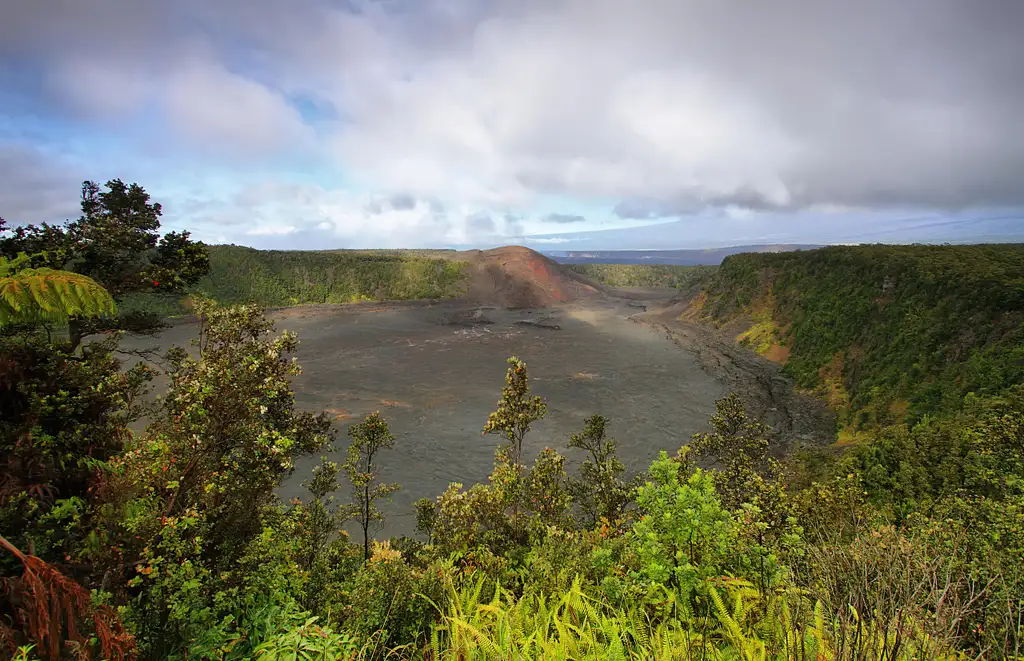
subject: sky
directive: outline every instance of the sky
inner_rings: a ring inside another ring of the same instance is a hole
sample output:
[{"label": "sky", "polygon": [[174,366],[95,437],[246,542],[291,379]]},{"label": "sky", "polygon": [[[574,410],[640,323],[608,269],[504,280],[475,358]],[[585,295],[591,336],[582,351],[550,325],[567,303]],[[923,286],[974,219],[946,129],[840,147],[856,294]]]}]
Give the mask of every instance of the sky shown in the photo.
[{"label": "sky", "polygon": [[199,240],[267,248],[435,247],[522,244],[540,248],[693,248],[752,243],[1024,239],[1024,3],[1017,0],[772,0],[38,0],[6,3],[0,25],[0,215],[13,225],[76,218],[82,180],[139,182],[163,205],[165,227],[190,230]]}]

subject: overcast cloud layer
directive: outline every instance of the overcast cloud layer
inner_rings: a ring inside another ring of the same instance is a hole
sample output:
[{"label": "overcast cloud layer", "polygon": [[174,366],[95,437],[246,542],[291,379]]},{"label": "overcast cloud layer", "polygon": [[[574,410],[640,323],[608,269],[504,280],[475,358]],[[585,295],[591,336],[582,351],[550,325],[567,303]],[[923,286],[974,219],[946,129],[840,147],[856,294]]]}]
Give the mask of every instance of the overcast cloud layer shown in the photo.
[{"label": "overcast cloud layer", "polygon": [[0,36],[0,215],[17,224],[75,216],[77,185],[83,178],[138,180],[164,205],[168,225],[190,228],[203,240],[283,247],[431,246],[541,241],[586,241],[586,232],[673,222],[662,247],[694,247],[677,227],[692,223],[694,242],[729,243],[733,236],[791,236],[814,243],[856,234],[859,225],[895,230],[905,218],[962,218],[976,211],[1012,220],[1024,205],[1024,2],[1013,0],[730,1],[642,0],[399,0],[372,2],[256,0],[34,0],[5,6]]}]

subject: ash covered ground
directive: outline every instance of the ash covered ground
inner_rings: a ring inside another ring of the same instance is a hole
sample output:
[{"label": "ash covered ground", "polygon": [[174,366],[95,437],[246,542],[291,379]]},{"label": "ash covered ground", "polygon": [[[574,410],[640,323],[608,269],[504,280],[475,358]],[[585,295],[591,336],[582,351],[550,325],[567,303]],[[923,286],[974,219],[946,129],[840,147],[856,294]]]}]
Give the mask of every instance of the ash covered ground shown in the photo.
[{"label": "ash covered ground", "polygon": [[[453,481],[468,486],[489,476],[499,437],[480,433],[501,392],[507,357],[516,355],[528,363],[533,391],[546,399],[550,411],[525,441],[524,453],[530,459],[547,445],[567,455],[572,471],[582,458],[567,448],[569,435],[582,427],[584,418],[596,412],[612,418],[611,436],[619,441],[619,454],[631,472],[643,471],[662,449],[672,454],[696,432],[706,429],[716,399],[731,390],[740,392],[756,414],[767,416],[779,431],[779,448],[828,432],[828,416],[794,393],[773,365],[676,320],[667,298],[645,300],[642,292],[622,292],[626,297],[602,294],[555,307],[528,309],[505,309],[460,302],[301,307],[271,312],[279,330],[296,331],[301,342],[297,356],[304,370],[295,380],[297,403],[302,409],[326,411],[336,418],[337,448],[329,457],[344,462],[347,425],[373,411],[381,410],[397,439],[395,449],[381,454],[383,479],[403,486],[383,508],[388,518],[378,537],[414,533],[413,501],[437,496]],[[131,340],[134,346],[187,344],[195,332],[195,324],[180,324],[155,338]],[[306,495],[300,485],[319,458],[304,459],[280,491],[284,498]]]}]

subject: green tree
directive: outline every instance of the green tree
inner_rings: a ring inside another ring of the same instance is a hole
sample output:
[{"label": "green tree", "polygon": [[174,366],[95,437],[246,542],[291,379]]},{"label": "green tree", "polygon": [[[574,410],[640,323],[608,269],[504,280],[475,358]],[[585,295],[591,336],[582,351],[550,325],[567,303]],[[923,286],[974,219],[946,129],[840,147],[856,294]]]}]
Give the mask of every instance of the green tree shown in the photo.
[{"label": "green tree", "polygon": [[113,340],[96,343],[77,356],[69,353],[66,345],[53,345],[38,335],[0,337],[0,405],[5,420],[0,429],[0,525],[15,543],[53,563],[65,558],[76,540],[87,533],[85,509],[96,473],[108,459],[120,453],[131,426],[147,409],[141,402],[154,372],[142,363],[126,370],[110,351]]},{"label": "green tree", "polygon": [[649,480],[638,489],[637,503],[643,514],[633,525],[630,538],[640,563],[637,577],[644,581],[671,585],[682,595],[684,602],[689,603],[705,579],[723,574],[730,566],[735,553],[736,528],[733,519],[716,494],[711,474],[697,469],[688,475],[681,470],[679,464],[662,452],[650,469]]},{"label": "green tree", "polygon": [[296,599],[300,595],[299,539],[274,492],[293,470],[295,458],[321,450],[330,440],[330,421],[325,415],[296,411],[291,379],[301,370],[290,356],[298,342],[291,332],[268,338],[273,326],[256,305],[219,309],[204,303],[197,310],[203,318],[201,355],[195,358],[180,349],[170,354],[170,384],[157,415],[145,432],[130,442],[126,452],[110,461],[102,482],[97,517],[102,523],[90,542],[90,560],[118,601],[129,605],[130,620],[149,658],[222,644],[267,601]]},{"label": "green tree", "polygon": [[311,493],[308,502],[296,502],[292,514],[297,520],[301,532],[299,539],[298,564],[307,576],[302,606],[314,613],[325,613],[331,596],[329,592],[335,573],[340,547],[345,547],[347,540],[342,528],[349,515],[348,508],[335,502],[334,492],[339,488],[338,476],[340,472],[338,464],[321,457],[321,463],[314,468],[312,478],[302,484]]},{"label": "green tree", "polygon": [[769,426],[747,416],[742,403],[737,395],[731,393],[725,397],[716,401],[716,411],[710,420],[712,431],[695,433],[692,437],[691,451],[699,457],[710,458],[724,465],[716,477],[716,485],[723,502],[730,508],[736,508],[748,500],[752,489],[766,477],[776,476],[779,468],[778,462],[770,456],[768,436],[771,430]]},{"label": "green tree", "polygon": [[389,429],[386,421],[377,411],[364,418],[363,422],[350,426],[348,433],[352,440],[348,448],[347,459],[344,465],[354,492],[355,501],[353,505],[354,515],[363,533],[364,563],[370,559],[370,530],[380,525],[384,517],[376,503],[383,499],[389,499],[390,495],[402,488],[397,484],[386,484],[381,482],[377,463],[378,455],[382,450],[394,447],[394,438]]},{"label": "green tree", "polygon": [[433,533],[437,518],[437,505],[435,501],[429,498],[421,498],[414,502],[414,506],[416,517],[416,528],[417,532],[426,537],[428,545],[433,539]]},{"label": "green tree", "polygon": [[756,568],[761,590],[779,574],[778,558],[794,560],[803,553],[802,530],[797,524],[794,508],[781,477],[781,464],[770,455],[769,426],[748,416],[739,398],[731,393],[716,402],[716,412],[711,419],[712,432],[694,433],[690,451],[698,457],[710,458],[725,467],[712,472],[716,489],[723,503],[742,523],[739,529],[744,542],[743,546]]},{"label": "green tree", "polygon": [[335,504],[333,494],[339,487],[338,477],[339,469],[337,463],[328,461],[325,457],[321,457],[321,463],[314,467],[312,479],[303,482],[302,486],[310,492],[310,501],[303,503],[304,545],[304,558],[301,562],[306,570],[311,570],[324,553],[333,536],[339,532],[344,521],[345,513],[341,506]]},{"label": "green tree", "polygon": [[483,430],[484,434],[502,434],[509,442],[509,454],[513,465],[520,466],[522,459],[522,443],[532,424],[546,415],[547,407],[541,397],[532,395],[530,389],[526,364],[517,357],[513,356],[506,360],[509,365],[501,398],[497,403],[497,409],[488,416],[488,420]]},{"label": "green tree", "polygon": [[206,294],[224,304],[251,302],[271,307],[311,303],[341,304],[359,301],[450,298],[465,292],[468,263],[454,258],[442,258],[443,252],[395,251],[390,252],[342,250],[306,251],[260,250],[239,246],[209,246],[210,271],[196,286]]},{"label": "green tree", "polygon": [[564,457],[551,448],[543,448],[524,480],[522,509],[531,512],[540,529],[544,530],[551,526],[559,528],[566,527],[571,501],[568,479],[564,469]]},{"label": "green tree", "polygon": [[[132,294],[161,292],[180,294],[210,270],[206,247],[190,240],[188,232],[158,233],[162,208],[160,204],[151,202],[149,194],[138,184],[127,185],[118,178],[107,182],[104,191],[96,182],[86,181],[82,186],[80,218],[62,225],[27,225],[16,228],[0,239],[0,255],[12,259],[22,252],[32,255],[45,253],[54,267],[90,278],[106,289],[116,301]],[[72,349],[76,348],[86,334],[112,328],[145,331],[159,327],[159,318],[141,313],[106,322],[77,315],[70,318],[69,333]]]},{"label": "green tree", "polygon": [[586,528],[594,528],[603,518],[612,524],[621,518],[625,509],[635,496],[635,484],[628,483],[620,477],[625,473],[625,467],[615,454],[617,442],[606,437],[606,431],[609,419],[597,413],[585,420],[584,429],[570,436],[569,447],[584,450],[588,454],[580,468],[580,477],[571,481],[571,492],[579,510],[580,522]]},{"label": "green tree", "polygon": [[526,541],[519,515],[522,504],[522,482],[520,470],[510,462],[506,446],[497,449],[493,469],[486,484],[478,483],[464,490],[462,483],[452,483],[437,499],[430,522],[433,542],[445,552],[471,552],[483,548],[493,555],[503,555]]}]

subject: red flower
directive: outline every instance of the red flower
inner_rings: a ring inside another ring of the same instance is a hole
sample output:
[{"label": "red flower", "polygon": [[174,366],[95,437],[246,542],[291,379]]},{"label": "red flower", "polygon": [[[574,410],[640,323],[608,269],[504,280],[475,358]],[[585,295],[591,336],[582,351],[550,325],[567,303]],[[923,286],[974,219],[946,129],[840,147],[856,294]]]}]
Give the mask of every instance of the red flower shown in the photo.
[{"label": "red flower", "polygon": [[153,286],[159,286],[159,285],[158,281],[154,281],[156,280],[152,281]]}]

